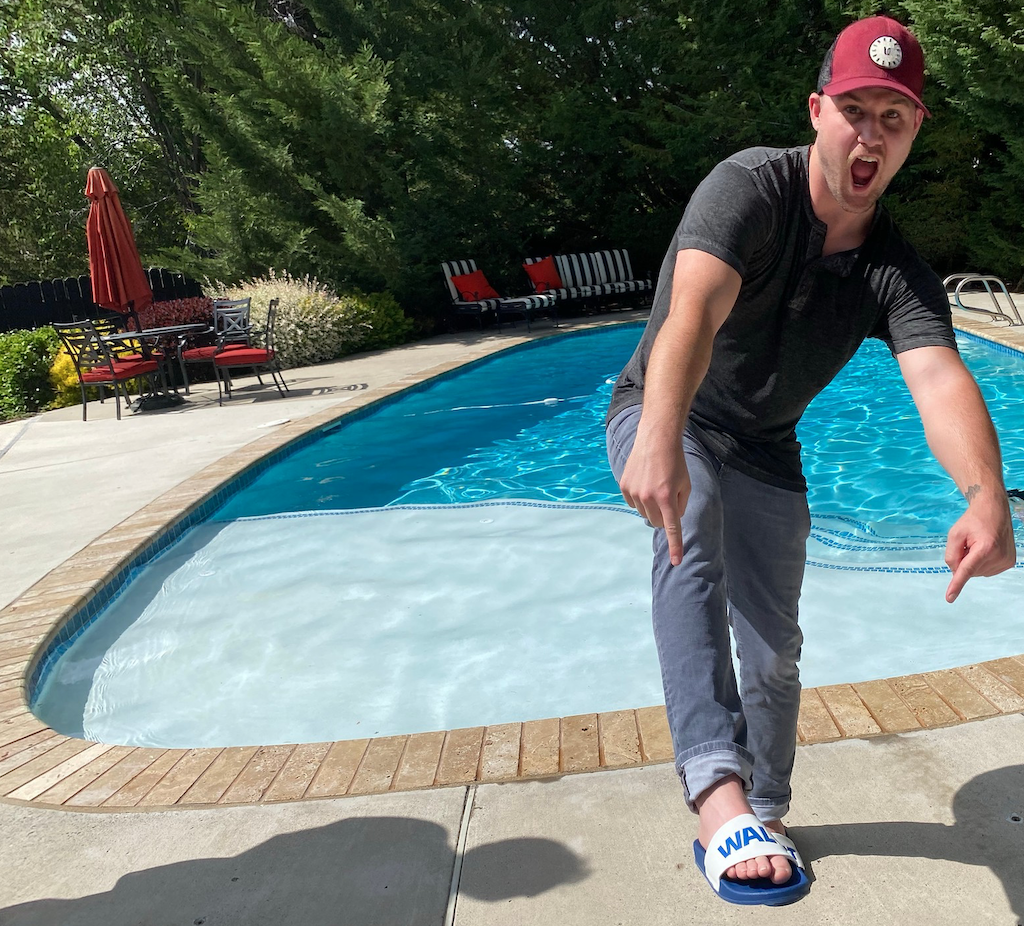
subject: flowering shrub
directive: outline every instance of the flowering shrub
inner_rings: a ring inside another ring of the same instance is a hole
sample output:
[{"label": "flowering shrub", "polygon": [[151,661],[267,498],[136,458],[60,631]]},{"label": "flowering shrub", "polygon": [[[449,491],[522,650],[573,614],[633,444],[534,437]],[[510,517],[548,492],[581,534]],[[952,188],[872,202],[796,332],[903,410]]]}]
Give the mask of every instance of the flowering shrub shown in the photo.
[{"label": "flowering shrub", "polygon": [[310,277],[294,278],[287,271],[277,272],[271,269],[267,275],[235,286],[207,283],[207,289],[215,292],[216,297],[234,299],[251,298],[251,319],[254,330],[258,331],[265,324],[267,308],[272,299],[279,299],[275,328],[275,347],[283,367],[302,366],[335,359],[358,350],[388,346],[405,340],[412,328],[412,322],[404,316],[394,299],[387,293],[338,295],[329,287]]},{"label": "flowering shrub", "polygon": [[81,400],[81,394],[77,372],[71,357],[62,346],[54,358],[49,371],[49,380],[53,391],[54,397],[50,407],[59,408],[80,404]]},{"label": "flowering shrub", "polygon": [[213,301],[209,296],[192,297],[156,302],[137,313],[144,329],[183,324],[203,323],[212,326],[213,312]]}]

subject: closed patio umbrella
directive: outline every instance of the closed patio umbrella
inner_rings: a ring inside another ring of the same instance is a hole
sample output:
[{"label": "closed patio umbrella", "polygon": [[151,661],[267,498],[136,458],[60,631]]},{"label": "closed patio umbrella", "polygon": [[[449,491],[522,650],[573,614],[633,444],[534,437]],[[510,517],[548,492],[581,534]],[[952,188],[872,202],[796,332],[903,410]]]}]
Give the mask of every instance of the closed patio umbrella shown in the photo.
[{"label": "closed patio umbrella", "polygon": [[[94,167],[88,173],[85,194],[91,202],[86,228],[93,303],[124,314],[132,310],[139,313],[153,302],[152,288],[139,256],[130,224],[120,202],[117,187],[105,169]],[[159,372],[165,388],[160,392],[141,396],[132,407],[135,412],[143,408],[161,408],[182,403],[181,397],[167,393],[163,369]],[[146,361],[160,356],[151,352],[148,346],[142,346],[141,355]],[[139,328],[143,327],[136,315]]]},{"label": "closed patio umbrella", "polygon": [[92,201],[86,227],[93,300],[97,305],[120,312],[128,311],[129,303],[138,312],[150,305],[153,299],[151,285],[141,263],[130,224],[120,203],[118,189],[105,169],[94,167],[89,170],[84,194]]}]

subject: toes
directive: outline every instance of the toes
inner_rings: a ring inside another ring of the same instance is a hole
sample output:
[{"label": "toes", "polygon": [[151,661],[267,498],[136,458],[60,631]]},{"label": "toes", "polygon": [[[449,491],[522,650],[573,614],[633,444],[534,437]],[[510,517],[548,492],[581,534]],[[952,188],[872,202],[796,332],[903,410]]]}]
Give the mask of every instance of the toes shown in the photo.
[{"label": "toes", "polygon": [[731,880],[741,881],[749,879],[748,868],[748,863],[746,861],[738,863],[736,866],[731,867],[724,872],[724,877]]},{"label": "toes", "polygon": [[782,884],[789,880],[792,874],[792,869],[787,859],[774,857],[760,857],[740,863],[726,870],[724,874],[724,878],[740,881],[762,878],[770,878],[774,884]]},{"label": "toes", "polygon": [[765,857],[756,859],[745,861],[739,863],[725,872],[725,877],[739,881],[755,879],[769,876],[771,872],[771,867]]},{"label": "toes", "polygon": [[780,884],[784,883],[789,880],[792,875],[792,867],[787,859],[780,857],[772,857],[771,862],[771,879],[773,883]]}]

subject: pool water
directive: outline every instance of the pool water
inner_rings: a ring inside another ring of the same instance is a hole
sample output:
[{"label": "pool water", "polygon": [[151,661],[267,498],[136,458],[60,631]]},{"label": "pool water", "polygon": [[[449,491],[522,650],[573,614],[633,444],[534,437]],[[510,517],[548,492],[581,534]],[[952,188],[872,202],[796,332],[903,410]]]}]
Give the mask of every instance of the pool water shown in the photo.
[{"label": "pool water", "polygon": [[[219,520],[277,513],[412,504],[449,504],[501,499],[624,504],[606,461],[603,423],[614,380],[639,338],[641,326],[626,325],[580,336],[559,338],[488,360],[353,422],[343,421],[328,429],[322,439],[289,456],[230,499],[214,517]],[[811,405],[799,427],[811,512],[821,518],[822,531],[835,530],[837,520],[880,543],[903,537],[910,548],[921,534],[942,538],[963,509],[963,499],[928,449],[923,430],[895,361],[881,342],[869,340],[836,379]],[[979,381],[1000,433],[1008,485],[1024,484],[1024,358],[1000,352],[973,340],[960,338],[961,355]]]},{"label": "pool water", "polygon": [[[324,436],[275,464],[144,569],[50,670],[33,706],[38,716],[61,732],[107,742],[170,747],[306,742],[417,732],[660,704],[660,678],[649,623],[649,528],[623,505],[604,459],[603,417],[613,381],[640,336],[636,325],[532,342],[328,427]],[[814,522],[801,610],[806,640],[801,674],[806,685],[855,681],[958,665],[1019,652],[1024,569],[970,584],[953,607],[941,599],[949,575],[942,563],[945,532],[962,509],[962,500],[930,455],[894,362],[882,345],[870,344],[816,401],[800,427]],[[964,357],[981,381],[1002,437],[1009,483],[1024,479],[1024,360],[964,340]]]},{"label": "pool water", "polygon": [[228,501],[214,517],[221,520],[283,512],[373,507],[401,504],[446,504],[498,498],[621,504],[622,500],[606,463],[603,422],[614,379],[639,340],[640,326],[627,325],[592,334],[550,339],[488,359],[435,382],[357,420],[343,420],[326,430],[322,438],[288,457]]}]

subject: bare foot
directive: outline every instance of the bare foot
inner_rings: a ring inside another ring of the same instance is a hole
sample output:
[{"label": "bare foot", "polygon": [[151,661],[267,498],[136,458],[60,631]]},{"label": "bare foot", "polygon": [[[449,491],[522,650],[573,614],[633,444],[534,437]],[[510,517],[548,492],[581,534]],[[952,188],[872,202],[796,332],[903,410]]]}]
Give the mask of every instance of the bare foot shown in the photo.
[{"label": "bare foot", "polygon": [[[698,835],[699,842],[706,849],[715,832],[728,821],[739,815],[752,812],[745,796],[740,778],[734,774],[720,780],[700,794],[695,801],[699,812],[700,820]],[[775,885],[785,883],[792,875],[792,868],[788,859],[783,856],[761,856],[741,862],[725,871],[724,877],[739,881],[758,878],[770,878]],[[774,832],[785,833],[785,828],[780,820],[763,823],[766,828]]]}]

